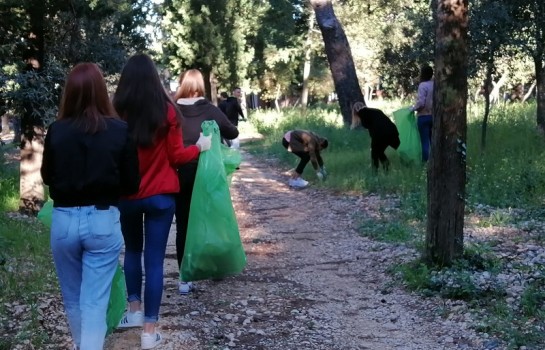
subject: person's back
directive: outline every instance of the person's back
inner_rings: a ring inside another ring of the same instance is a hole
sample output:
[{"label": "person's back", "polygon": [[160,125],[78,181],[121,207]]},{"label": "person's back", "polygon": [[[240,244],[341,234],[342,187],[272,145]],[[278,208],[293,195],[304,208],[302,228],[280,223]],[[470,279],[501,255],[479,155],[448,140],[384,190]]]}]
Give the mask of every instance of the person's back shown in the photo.
[{"label": "person's back", "polygon": [[226,116],[227,114],[227,100],[229,97],[226,92],[222,92],[221,95],[220,93],[221,99],[218,105],[218,107]]},{"label": "person's back", "polygon": [[231,97],[227,98],[225,106],[225,113],[227,116],[230,122],[236,126],[238,125],[239,116],[242,112],[241,113],[241,108],[237,98],[231,96]]},{"label": "person's back", "polygon": [[362,126],[369,130],[369,134],[374,141],[378,141],[385,142],[390,145],[397,139],[399,134],[397,128],[390,118],[384,114],[381,110],[373,108],[367,107],[360,109],[358,113],[361,120]]},{"label": "person's back", "polygon": [[41,172],[44,183],[48,185],[53,203],[51,231],[51,249],[70,329],[74,342],[74,348],[102,350],[107,329],[106,318],[112,282],[116,271],[123,240],[119,220],[120,214],[118,207],[121,195],[138,191],[140,181],[138,170],[137,150],[129,135],[127,123],[118,120],[109,98],[105,82],[98,66],[92,63],[80,63],[73,68],[66,79],[57,120],[49,126],[45,139]]},{"label": "person's back", "polygon": [[198,140],[201,130],[202,122],[206,120],[215,120],[220,129],[220,135],[224,138],[229,140],[234,139],[239,136],[239,132],[235,125],[229,122],[225,115],[222,115],[220,110],[204,98],[197,99],[191,99],[183,98],[176,101],[178,107],[184,117],[182,125],[184,144],[187,146],[193,144]]},{"label": "person's back", "polygon": [[[49,128],[50,136],[47,140],[47,147],[55,157],[51,169],[45,162],[44,175],[48,183],[51,178],[50,194],[57,206],[80,206],[100,203],[116,206],[120,196],[134,193],[138,186],[126,181],[121,182],[119,174],[124,175],[125,170],[119,168],[119,160],[126,154],[134,154],[127,151],[130,142],[126,123],[118,119],[108,118],[106,122],[106,128],[91,134],[84,131],[73,120],[58,120],[51,124]],[[137,164],[136,156],[133,162]]]},{"label": "person's back", "polygon": [[[205,94],[204,80],[201,72],[196,69],[191,69],[183,73],[179,79],[179,88],[175,96],[176,103],[183,116],[183,136],[185,144],[190,144],[199,137],[201,133],[203,121],[210,120],[214,120],[218,125],[221,137],[228,140],[235,139],[239,133],[234,123],[230,122],[224,112],[204,98]],[[195,161],[178,167],[178,174],[181,187],[176,196],[176,248],[178,265],[181,266],[184,253],[191,202],[196,175],[198,163]],[[189,294],[193,288],[192,281],[187,281],[181,280],[179,286],[179,290],[180,294],[185,295]],[[221,93],[222,97],[226,97],[226,93]],[[227,102],[228,98],[222,102]]]},{"label": "person's back", "polygon": [[[143,327],[141,335],[141,349],[152,349],[163,340],[156,328],[163,291],[163,270],[166,246],[175,210],[175,194],[179,191],[180,187],[176,168],[197,158],[200,152],[210,148],[210,141],[203,138],[195,144],[184,148],[181,126],[181,115],[163,87],[154,63],[148,55],[136,54],[128,60],[122,71],[113,101],[118,114],[128,122],[130,132],[138,146],[138,152],[142,182],[138,194],[122,199],[119,206],[121,214],[120,221],[125,241],[125,250],[124,263],[129,307],[118,326],[122,328]],[[144,294],[142,298],[142,257],[144,258],[145,280]]]}]

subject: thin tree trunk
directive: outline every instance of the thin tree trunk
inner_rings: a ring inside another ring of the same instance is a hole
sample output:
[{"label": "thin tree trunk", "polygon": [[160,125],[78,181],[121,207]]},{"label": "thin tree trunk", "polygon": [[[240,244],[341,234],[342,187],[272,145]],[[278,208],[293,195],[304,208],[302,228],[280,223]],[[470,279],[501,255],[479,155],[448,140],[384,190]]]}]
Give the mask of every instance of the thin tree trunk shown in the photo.
[{"label": "thin tree trunk", "polygon": [[430,264],[448,265],[463,254],[463,236],[465,196],[466,164],[467,83],[468,33],[468,0],[437,0],[436,40],[435,55],[434,119],[430,162],[428,170],[428,219],[424,259]]},{"label": "thin tree trunk", "polygon": [[[21,118],[21,150],[20,173],[20,193],[19,210],[24,213],[31,214],[37,213],[44,201],[44,187],[40,172],[40,168],[42,161],[43,146],[45,133],[42,118],[34,114],[34,101],[25,101],[25,110]],[[30,8],[29,18],[32,25],[28,38],[30,47],[24,56],[27,62],[26,69],[36,71],[40,74],[43,69],[45,63],[44,56],[44,25],[45,7],[44,3],[40,2]]]},{"label": "thin tree trunk", "polygon": [[365,103],[361,89],[359,85],[353,60],[349,44],[343,28],[336,17],[332,5],[331,0],[309,0],[315,12],[318,25],[321,31],[329,64],[333,79],[335,88],[337,94],[344,123],[348,126],[351,122],[351,108],[354,102],[359,101]]},{"label": "thin tree trunk", "polygon": [[9,133],[10,131],[9,121],[10,115],[9,113],[4,113],[1,118],[2,134],[4,135]]},{"label": "thin tree trunk", "polygon": [[521,102],[523,103],[527,101],[530,97],[532,95],[533,91],[534,90],[536,86],[536,82],[534,81],[531,85],[526,93],[523,98]]},{"label": "thin tree trunk", "polygon": [[303,84],[301,98],[301,105],[303,113],[306,109],[308,104],[309,86],[309,80],[311,68],[312,39],[312,34],[314,27],[314,22],[315,18],[312,12],[309,16],[308,25],[308,30],[307,37],[305,45],[305,57],[303,71]]},{"label": "thin tree trunk", "polygon": [[218,96],[217,80],[215,75],[213,71],[212,73],[211,71],[209,80],[210,86],[210,100],[213,104],[217,106],[218,102],[217,100],[218,98],[217,94]]},{"label": "thin tree trunk", "polygon": [[211,69],[203,69],[202,71],[205,88],[205,97],[209,100],[211,100],[211,84],[212,74],[210,70]]},{"label": "thin tree trunk", "polygon": [[541,132],[545,132],[545,69],[543,65],[543,62],[540,57],[534,57],[535,70],[536,76],[536,82],[537,92],[536,96],[537,104],[537,108],[536,115],[537,125]]},{"label": "thin tree trunk", "polygon": [[492,55],[487,64],[487,68],[486,73],[484,94],[485,102],[485,108],[482,125],[481,132],[481,152],[484,152],[486,145],[486,140],[487,126],[490,110],[491,103],[490,98],[490,93],[489,88],[492,83],[493,61]]},{"label": "thin tree trunk", "polygon": [[495,104],[499,102],[500,98],[500,89],[504,86],[507,81],[508,74],[503,74],[497,82],[490,81],[493,86],[493,88],[490,94],[489,98],[491,103]]}]

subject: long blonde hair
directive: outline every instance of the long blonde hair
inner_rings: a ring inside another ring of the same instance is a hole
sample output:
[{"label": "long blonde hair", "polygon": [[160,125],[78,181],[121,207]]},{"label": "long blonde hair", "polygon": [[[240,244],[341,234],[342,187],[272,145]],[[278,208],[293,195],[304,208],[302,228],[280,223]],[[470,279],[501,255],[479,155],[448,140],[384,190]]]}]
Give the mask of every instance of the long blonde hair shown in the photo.
[{"label": "long blonde hair", "polygon": [[202,97],[205,95],[205,91],[203,75],[199,70],[195,69],[190,69],[180,75],[179,81],[179,86],[173,99],[176,100],[181,98]]},{"label": "long blonde hair", "polygon": [[353,129],[361,125],[361,119],[358,114],[358,112],[362,109],[366,107],[364,103],[359,101],[353,104],[352,109],[352,123],[350,128]]}]

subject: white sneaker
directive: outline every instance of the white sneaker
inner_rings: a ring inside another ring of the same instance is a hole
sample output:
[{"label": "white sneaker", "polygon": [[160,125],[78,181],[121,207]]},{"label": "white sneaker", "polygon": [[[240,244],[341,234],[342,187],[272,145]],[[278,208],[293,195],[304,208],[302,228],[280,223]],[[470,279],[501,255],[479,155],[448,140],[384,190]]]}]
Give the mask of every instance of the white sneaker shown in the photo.
[{"label": "white sneaker", "polygon": [[182,295],[186,295],[193,291],[194,287],[193,283],[191,282],[183,282],[183,281],[179,283],[179,293]]},{"label": "white sneaker", "polygon": [[147,333],[142,333],[141,336],[141,348],[144,349],[150,349],[154,348],[162,342],[162,337],[160,333],[156,331],[157,332],[151,333],[153,334]]},{"label": "white sneaker", "polygon": [[125,328],[142,327],[144,322],[144,315],[142,311],[131,312],[127,311],[124,315],[119,323],[118,328]]},{"label": "white sneaker", "polygon": [[299,178],[289,180],[289,185],[290,187],[299,188],[303,188],[307,186],[308,185],[308,181],[306,181],[300,177],[297,177]]}]

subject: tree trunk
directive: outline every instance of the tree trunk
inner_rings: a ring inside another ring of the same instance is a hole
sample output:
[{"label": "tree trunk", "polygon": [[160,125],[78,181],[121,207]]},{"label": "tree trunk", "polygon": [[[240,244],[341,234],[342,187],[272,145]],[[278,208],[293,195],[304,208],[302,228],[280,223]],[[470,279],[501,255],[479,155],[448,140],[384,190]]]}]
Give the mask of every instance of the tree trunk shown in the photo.
[{"label": "tree trunk", "polygon": [[332,6],[331,0],[309,0],[315,12],[318,25],[321,31],[325,46],[325,49],[333,79],[335,88],[337,94],[344,123],[348,126],[351,122],[351,107],[354,102],[359,101],[365,103],[361,89],[359,85],[353,60],[349,44],[347,38],[341,25],[337,19]]},{"label": "tree trunk", "polygon": [[201,72],[203,76],[205,91],[205,96],[210,102],[211,98],[211,82],[212,74],[210,69],[204,68],[201,71]]},{"label": "tree trunk", "polygon": [[537,125],[541,132],[545,132],[545,69],[542,61],[540,55],[534,58],[536,78],[536,82],[537,92],[536,96],[537,104],[537,114],[536,112]]},{"label": "tree trunk", "polygon": [[211,71],[209,80],[210,84],[210,100],[213,104],[217,106],[218,102],[218,96],[217,79],[213,71],[212,73]]},{"label": "tree trunk", "polygon": [[531,85],[526,93],[523,98],[521,102],[523,103],[527,101],[530,97],[532,95],[533,91],[536,86],[536,82],[534,81]]},{"label": "tree trunk", "polygon": [[465,196],[466,162],[467,87],[467,68],[468,46],[467,30],[468,26],[468,0],[437,0],[436,40],[435,57],[434,118],[430,164],[428,170],[428,219],[424,259],[431,264],[448,265],[463,254],[463,236]]},{"label": "tree trunk", "polygon": [[10,114],[8,113],[6,113],[2,115],[1,120],[2,133],[3,135],[8,134],[10,133],[10,129],[9,122]]},{"label": "tree trunk", "polygon": [[309,86],[309,81],[311,66],[312,40],[312,32],[314,28],[314,22],[315,18],[312,12],[309,16],[308,25],[309,26],[305,46],[305,55],[303,71],[303,84],[301,98],[301,105],[303,113],[306,109],[308,104]]},{"label": "tree trunk", "polygon": [[491,101],[490,100],[490,91],[489,89],[492,83],[493,63],[493,55],[491,55],[490,59],[487,63],[487,68],[486,73],[484,93],[485,103],[485,109],[484,114],[481,131],[481,153],[483,153],[485,149],[486,145],[486,141],[487,125],[490,112]]},{"label": "tree trunk", "polygon": [[490,81],[493,86],[493,88],[491,92],[490,93],[489,100],[490,98],[490,103],[496,104],[499,102],[500,98],[500,89],[504,86],[507,81],[508,74],[504,73],[500,78],[497,83],[492,81],[493,80]]},{"label": "tree trunk", "polygon": [[[38,212],[44,201],[44,188],[40,173],[40,168],[42,161],[43,146],[45,133],[42,118],[34,114],[34,101],[27,101],[25,104],[25,110],[21,118],[21,150],[20,173],[20,193],[19,210],[24,213],[29,214],[34,214]],[[39,2],[30,8],[29,16],[32,27],[28,36],[29,48],[24,57],[27,64],[26,70],[33,70],[39,72],[43,71],[44,61],[44,26],[45,6],[43,2]]]}]

